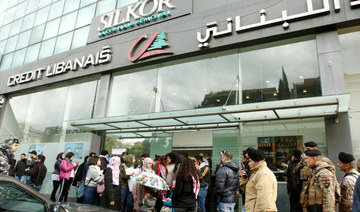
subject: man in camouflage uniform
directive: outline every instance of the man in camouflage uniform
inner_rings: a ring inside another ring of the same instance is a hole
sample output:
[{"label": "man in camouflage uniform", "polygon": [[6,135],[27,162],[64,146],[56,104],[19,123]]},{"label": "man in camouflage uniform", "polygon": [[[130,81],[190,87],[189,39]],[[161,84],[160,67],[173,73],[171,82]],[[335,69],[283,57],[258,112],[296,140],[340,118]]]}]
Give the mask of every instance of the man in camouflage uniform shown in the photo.
[{"label": "man in camouflage uniform", "polygon": [[345,174],[340,184],[341,192],[341,200],[339,206],[339,212],[352,212],[353,197],[355,184],[359,176],[359,172],[355,170],[355,159],[353,155],[342,152],[340,152],[338,157],[339,161],[338,165],[340,170],[345,172]]},{"label": "man in camouflage uniform", "polygon": [[[311,169],[306,165],[305,158],[305,154],[304,152],[301,156],[300,161],[294,169],[294,173],[297,174],[300,172],[300,179],[302,182],[302,187],[304,188],[308,182],[309,179],[312,173],[312,169]],[[314,142],[313,141],[309,141],[305,143],[304,142],[305,150],[307,150],[318,149],[318,145]],[[334,175],[335,176],[336,176],[335,171],[335,166],[331,161],[331,160],[325,157],[322,157],[322,160],[329,165],[330,168]]]},{"label": "man in camouflage uniform", "polygon": [[329,164],[323,161],[320,150],[315,149],[305,151],[305,161],[308,167],[312,169],[312,173],[307,184],[304,188],[301,194],[300,202],[304,210],[302,211],[315,212],[335,212],[336,198],[336,194],[338,187],[338,183],[332,169]]},{"label": "man in camouflage uniform", "polygon": [[11,171],[11,166],[12,168],[15,162],[14,154],[13,153],[17,150],[19,142],[19,140],[14,138],[10,138],[10,139],[5,140],[0,148],[0,175],[9,175],[9,174]]}]

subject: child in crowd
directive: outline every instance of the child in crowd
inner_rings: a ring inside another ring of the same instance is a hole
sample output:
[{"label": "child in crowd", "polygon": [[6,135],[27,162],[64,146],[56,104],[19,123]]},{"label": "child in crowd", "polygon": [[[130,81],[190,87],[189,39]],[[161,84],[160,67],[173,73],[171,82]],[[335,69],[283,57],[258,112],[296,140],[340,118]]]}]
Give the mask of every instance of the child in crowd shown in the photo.
[{"label": "child in crowd", "polygon": [[156,202],[155,193],[153,189],[148,187],[146,187],[145,195],[142,202],[139,203],[140,208],[140,212],[152,212],[154,209]]}]

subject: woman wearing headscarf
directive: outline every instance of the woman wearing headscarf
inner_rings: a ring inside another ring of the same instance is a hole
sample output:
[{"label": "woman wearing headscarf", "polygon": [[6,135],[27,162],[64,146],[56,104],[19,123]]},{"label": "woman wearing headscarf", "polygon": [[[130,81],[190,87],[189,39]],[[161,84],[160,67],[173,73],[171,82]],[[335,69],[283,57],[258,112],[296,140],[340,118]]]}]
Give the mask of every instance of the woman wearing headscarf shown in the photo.
[{"label": "woman wearing headscarf", "polygon": [[121,209],[121,189],[120,170],[121,160],[119,156],[115,156],[110,159],[109,164],[107,164],[107,168],[104,171],[104,177],[105,189],[102,195],[101,202],[101,206],[112,210],[120,211]]},{"label": "woman wearing headscarf", "polygon": [[69,189],[71,185],[73,179],[71,176],[71,175],[75,169],[76,170],[78,163],[77,164],[73,164],[74,153],[73,152],[69,152],[65,155],[65,159],[61,161],[60,166],[60,176],[61,184],[59,193],[58,198],[58,202],[62,202],[64,199],[64,202],[67,202],[68,192]]},{"label": "woman wearing headscarf", "polygon": [[51,195],[50,200],[55,201],[56,201],[56,193],[58,189],[61,182],[60,181],[60,165],[62,161],[65,157],[65,156],[64,152],[59,152],[56,158],[56,161],[54,165],[54,171],[52,173],[51,178],[53,182],[53,189]]},{"label": "woman wearing headscarf", "polygon": [[131,154],[128,154],[125,159],[125,163],[122,163],[120,167],[121,188],[121,201],[124,211],[124,212],[128,212],[132,211],[133,207],[132,185],[132,182],[130,182],[130,176],[131,176],[135,174],[135,169],[134,171],[133,165],[135,162],[135,156]]},{"label": "woman wearing headscarf", "polygon": [[102,184],[104,181],[104,175],[103,175],[101,170],[100,169],[101,163],[101,159],[97,156],[95,156],[90,159],[89,164],[89,168],[86,175],[85,182],[86,187],[85,187],[83,204],[87,204],[100,206],[100,197],[98,193],[97,192],[97,184]]},{"label": "woman wearing headscarf", "polygon": [[[145,196],[145,186],[138,183],[134,183],[133,190],[132,195],[133,193],[134,203],[134,211],[140,211],[139,203],[142,202]],[[140,168],[138,172],[139,173],[143,172],[154,173],[153,169],[152,168],[154,162],[153,161],[151,158],[148,157],[144,159],[143,164]]]}]

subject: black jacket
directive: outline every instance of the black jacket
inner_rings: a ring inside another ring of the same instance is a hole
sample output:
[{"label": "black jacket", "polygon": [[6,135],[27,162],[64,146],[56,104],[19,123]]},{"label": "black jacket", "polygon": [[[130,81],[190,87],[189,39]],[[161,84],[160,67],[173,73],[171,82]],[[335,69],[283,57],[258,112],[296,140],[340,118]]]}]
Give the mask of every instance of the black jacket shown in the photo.
[{"label": "black jacket", "polygon": [[217,202],[230,203],[235,203],[237,199],[236,197],[236,193],[237,189],[239,186],[239,165],[231,161],[226,163],[217,171],[216,176],[215,190],[216,192],[216,200]]},{"label": "black jacket", "polygon": [[20,160],[18,161],[14,169],[16,176],[23,176],[25,174],[25,170],[27,166],[26,165],[27,160],[26,158],[22,160]]},{"label": "black jacket", "polygon": [[82,179],[83,172],[84,168],[86,162],[84,162],[80,164],[76,171],[76,173],[74,177],[73,183],[72,184],[73,186],[77,186],[77,183],[81,181]]},{"label": "black jacket", "polygon": [[302,190],[302,182],[300,179],[300,173],[299,171],[296,175],[294,172],[294,168],[296,167],[300,160],[296,161],[293,161],[293,160],[289,163],[286,174],[287,178],[287,188],[288,194],[297,193],[301,194],[300,193]]},{"label": "black jacket", "polygon": [[30,182],[31,184],[35,184],[37,186],[41,186],[45,177],[47,172],[47,168],[46,167],[43,163],[37,162],[30,170],[26,171],[25,172],[26,175],[30,175],[31,177]]},{"label": "black jacket", "polygon": [[211,172],[209,167],[207,166],[203,166],[205,167],[201,168],[200,173],[200,187],[204,187],[209,185],[208,184],[210,183],[210,174]]},{"label": "black jacket", "polygon": [[[110,168],[106,168],[104,171],[104,179],[105,189],[103,193],[102,192],[101,205],[102,207],[114,210],[120,211],[121,207],[121,181],[119,177],[119,186],[113,185],[112,169]],[[111,206],[109,205],[111,201],[115,201],[115,205],[113,206]]]},{"label": "black jacket", "polygon": [[187,208],[196,207],[196,201],[195,194],[193,190],[193,180],[187,182],[182,176],[178,176],[176,179],[176,184],[173,192],[172,201],[174,208]]}]

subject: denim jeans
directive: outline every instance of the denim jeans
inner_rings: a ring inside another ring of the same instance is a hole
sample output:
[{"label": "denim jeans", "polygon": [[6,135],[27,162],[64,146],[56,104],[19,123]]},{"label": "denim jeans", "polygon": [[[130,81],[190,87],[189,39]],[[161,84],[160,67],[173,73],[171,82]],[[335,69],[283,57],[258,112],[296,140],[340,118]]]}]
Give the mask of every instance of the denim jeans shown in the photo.
[{"label": "denim jeans", "polygon": [[100,204],[100,198],[98,192],[97,194],[97,189],[96,187],[92,187],[88,186],[84,192],[84,198],[83,203],[86,204],[95,205],[99,206]]},{"label": "denim jeans", "polygon": [[26,175],[22,175],[24,176],[16,176],[16,180],[17,179],[23,183],[26,184]]},{"label": "denim jeans", "polygon": [[133,199],[132,192],[130,192],[128,188],[126,189],[121,189],[121,202],[124,209],[124,212],[131,212],[133,208]]},{"label": "denim jeans", "polygon": [[205,205],[205,201],[207,193],[208,187],[206,186],[202,187],[200,187],[200,190],[198,196],[198,207],[200,211],[201,212],[206,212]]},{"label": "denim jeans", "polygon": [[26,178],[25,183],[25,184],[29,185],[30,183],[31,176],[27,175],[25,175],[25,180]]},{"label": "denim jeans", "polygon": [[220,212],[234,212],[234,208],[236,204],[237,203],[225,203],[221,202],[218,204],[217,211]]}]

